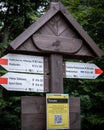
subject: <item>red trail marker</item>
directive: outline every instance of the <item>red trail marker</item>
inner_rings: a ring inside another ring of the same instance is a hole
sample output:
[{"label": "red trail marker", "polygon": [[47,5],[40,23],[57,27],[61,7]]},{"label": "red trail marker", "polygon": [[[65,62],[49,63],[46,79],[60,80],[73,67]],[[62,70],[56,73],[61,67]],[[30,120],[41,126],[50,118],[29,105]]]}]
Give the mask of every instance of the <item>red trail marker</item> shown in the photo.
[{"label": "red trail marker", "polygon": [[0,65],[8,65],[8,59],[6,59],[0,58]]},{"label": "red trail marker", "polygon": [[0,78],[0,84],[8,84],[8,78]]}]

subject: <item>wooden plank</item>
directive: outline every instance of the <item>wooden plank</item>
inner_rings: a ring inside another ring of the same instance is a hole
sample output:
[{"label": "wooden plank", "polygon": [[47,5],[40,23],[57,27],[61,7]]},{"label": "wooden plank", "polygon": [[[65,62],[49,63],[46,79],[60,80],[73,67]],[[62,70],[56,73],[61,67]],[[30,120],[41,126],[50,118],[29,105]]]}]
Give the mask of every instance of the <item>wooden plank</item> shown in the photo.
[{"label": "wooden plank", "polygon": [[65,21],[65,17],[63,17],[63,16],[60,12],[58,13],[51,19],[43,26],[42,25],[42,29],[41,27],[36,34],[44,34],[49,35],[64,36],[70,38],[77,38],[78,40],[78,35],[77,37],[78,34],[72,30],[72,26],[67,22],[69,21]]},{"label": "wooden plank", "polygon": [[60,36],[56,36],[44,35],[34,35],[33,38],[34,43],[37,47],[38,48],[42,51],[45,52],[43,51],[47,52],[45,51],[50,52],[63,53],[72,54],[77,52],[81,49],[82,45],[82,40],[73,38],[69,38]]},{"label": "wooden plank", "polygon": [[[61,36],[64,36],[69,38],[80,39],[77,33],[73,30],[72,31],[72,27],[69,23],[69,25],[61,34]],[[81,40],[82,40],[82,39],[81,38]]]},{"label": "wooden plank", "polygon": [[[60,36],[63,31],[68,28],[68,24],[65,20],[62,14],[60,12],[58,13],[46,24],[50,29],[53,33],[54,35],[59,36]],[[47,34],[48,34],[48,33],[47,32]]]},{"label": "wooden plank", "polygon": [[50,29],[54,34],[55,35],[57,36],[58,34],[58,24],[57,26],[59,19],[59,17],[54,17],[48,22],[48,26]]},{"label": "wooden plank", "polygon": [[46,35],[44,34],[49,35],[54,35],[54,34],[50,28],[49,29],[48,23],[48,21],[43,27],[38,30],[36,34],[42,34]]},{"label": "wooden plank", "polygon": [[74,112],[70,112],[70,128],[73,129],[79,129],[81,127],[80,124],[80,113],[76,112],[72,113]]},{"label": "wooden plank", "polygon": [[74,113],[75,112],[81,113],[80,112],[80,98],[79,97],[75,98],[76,97],[71,97],[69,101],[70,103],[70,112]]},{"label": "wooden plank", "polygon": [[22,126],[23,130],[29,129],[27,130],[35,129],[33,130],[40,129],[45,129],[46,127],[46,120],[45,116],[46,118],[45,114],[23,114],[22,117]]},{"label": "wooden plank", "polygon": [[22,45],[17,48],[17,50],[21,51],[32,52],[40,52],[36,47],[36,45],[35,47],[31,38],[30,38],[26,40]]},{"label": "wooden plank", "polygon": [[[45,97],[35,96],[23,96],[21,99],[21,104],[22,108],[21,113],[21,117],[22,122],[21,124],[22,126],[21,130],[46,130],[46,100],[45,102],[46,98]],[[71,97],[69,102],[69,111],[70,119],[69,121],[70,125],[70,129],[68,130],[80,130],[80,102],[80,98],[78,97]],[[74,106],[74,110],[73,112],[73,108]]]},{"label": "wooden plank", "polygon": [[45,98],[39,97],[35,96],[37,97],[31,96],[24,96],[23,98],[22,96],[21,102],[22,100],[21,104],[22,102],[22,112],[23,114],[27,114],[30,113],[28,114],[35,113],[33,114],[38,113],[45,113],[45,109],[47,108],[43,107],[44,104],[46,107],[45,102]]},{"label": "wooden plank", "polygon": [[[61,36],[63,32],[67,29],[69,24],[65,21],[65,19],[61,13],[59,13],[55,16],[58,17],[59,17],[59,19],[57,23],[58,29],[58,36]],[[66,37],[66,36],[65,35],[65,37]],[[69,36],[68,35],[68,37],[69,37]]]},{"label": "wooden plank", "polygon": [[80,98],[78,97],[70,97],[69,100],[69,108],[70,122],[70,129],[75,130],[80,130],[81,126],[80,115]]},{"label": "wooden plank", "polygon": [[[86,45],[86,42],[85,45],[83,44],[82,48],[75,55],[80,55],[80,56],[88,56],[88,57],[94,57],[94,53],[90,50],[90,48]],[[84,43],[84,42],[83,42]],[[81,59],[81,58],[80,59]],[[86,60],[87,60],[87,59]]]}]

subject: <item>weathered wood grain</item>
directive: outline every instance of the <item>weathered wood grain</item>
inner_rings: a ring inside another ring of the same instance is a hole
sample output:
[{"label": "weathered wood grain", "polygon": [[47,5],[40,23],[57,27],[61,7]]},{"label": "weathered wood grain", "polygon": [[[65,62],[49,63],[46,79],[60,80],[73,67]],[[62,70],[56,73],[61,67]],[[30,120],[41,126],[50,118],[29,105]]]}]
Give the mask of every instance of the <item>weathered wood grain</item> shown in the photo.
[{"label": "weathered wood grain", "polygon": [[[45,97],[35,96],[23,96],[21,99],[21,104],[22,108],[21,113],[21,121],[22,121],[21,125],[21,129],[24,130],[46,130],[46,101]],[[71,97],[69,100],[69,113],[70,119],[69,121],[70,125],[70,129],[68,130],[79,130],[81,129],[80,122],[80,98],[78,97]]]},{"label": "weathered wood grain", "polygon": [[61,55],[52,54],[50,57],[50,92],[53,93],[63,93],[63,59]]},{"label": "weathered wood grain", "polygon": [[60,36],[56,36],[44,35],[34,35],[33,38],[34,42],[38,49],[44,52],[45,51],[49,52],[53,52],[58,53],[58,52],[63,53],[72,54],[76,53],[81,49],[82,45],[82,40],[73,38],[69,38]]}]

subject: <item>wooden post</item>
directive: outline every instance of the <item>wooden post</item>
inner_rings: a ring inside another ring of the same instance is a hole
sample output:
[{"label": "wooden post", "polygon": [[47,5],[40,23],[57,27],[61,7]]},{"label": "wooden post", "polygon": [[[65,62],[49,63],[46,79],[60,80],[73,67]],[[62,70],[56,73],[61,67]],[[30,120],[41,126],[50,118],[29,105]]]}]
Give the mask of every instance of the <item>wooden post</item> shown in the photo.
[{"label": "wooden post", "polygon": [[50,56],[50,92],[53,93],[63,93],[64,92],[63,89],[63,59],[61,55],[53,54]]}]

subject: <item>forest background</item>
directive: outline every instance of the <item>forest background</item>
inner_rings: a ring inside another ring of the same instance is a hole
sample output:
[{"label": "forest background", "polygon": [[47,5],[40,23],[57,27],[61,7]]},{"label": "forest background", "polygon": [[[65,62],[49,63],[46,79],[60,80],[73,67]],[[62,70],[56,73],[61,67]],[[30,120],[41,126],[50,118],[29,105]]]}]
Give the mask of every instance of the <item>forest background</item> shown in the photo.
[{"label": "forest background", "polygon": [[[0,0],[0,58],[2,54],[3,55],[4,50],[8,47],[9,43],[14,39],[40,17],[44,12],[50,0]],[[64,79],[64,89],[65,93],[67,93],[71,96],[79,96],[81,99],[81,129],[84,130],[99,130],[104,128],[104,74],[103,74],[94,80],[72,79]],[[102,50],[104,53],[104,0],[60,0],[73,16],[83,27],[93,39],[96,43]],[[0,85],[0,130],[20,130],[21,128],[21,106],[20,104],[22,95],[37,95],[37,93],[25,93],[9,92],[4,89]],[[91,62],[95,64],[101,68],[103,71],[104,69],[104,56],[100,57],[102,58],[98,58]],[[4,70],[0,66],[0,76],[4,74]]]}]

